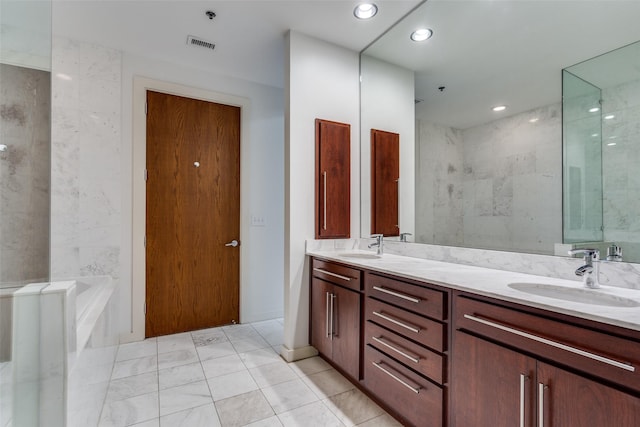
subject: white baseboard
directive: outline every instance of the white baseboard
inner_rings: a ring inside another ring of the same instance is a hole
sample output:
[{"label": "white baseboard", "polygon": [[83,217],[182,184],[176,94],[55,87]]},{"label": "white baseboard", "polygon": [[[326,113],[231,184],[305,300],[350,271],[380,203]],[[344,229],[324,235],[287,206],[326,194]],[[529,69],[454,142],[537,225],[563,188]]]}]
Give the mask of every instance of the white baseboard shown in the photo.
[{"label": "white baseboard", "polygon": [[304,359],[315,356],[319,353],[313,346],[309,346],[301,347],[294,349],[290,349],[283,345],[282,345],[280,354],[283,359],[288,362],[293,362],[299,360]]}]

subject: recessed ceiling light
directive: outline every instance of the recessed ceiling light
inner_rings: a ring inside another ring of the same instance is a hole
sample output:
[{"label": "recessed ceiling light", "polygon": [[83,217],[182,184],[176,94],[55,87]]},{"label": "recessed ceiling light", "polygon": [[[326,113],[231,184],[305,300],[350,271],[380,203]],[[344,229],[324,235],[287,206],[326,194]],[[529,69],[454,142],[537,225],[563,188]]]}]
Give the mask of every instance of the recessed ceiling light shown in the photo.
[{"label": "recessed ceiling light", "polygon": [[606,144],[609,146],[615,146],[618,144],[614,142]]},{"label": "recessed ceiling light", "polygon": [[615,136],[611,136],[607,139],[615,139],[618,137],[614,135]]},{"label": "recessed ceiling light", "polygon": [[506,110],[507,107],[504,105],[500,105],[492,108],[493,111],[496,112],[500,112]]},{"label": "recessed ceiling light", "polygon": [[593,107],[595,108],[592,108],[588,110],[590,113],[594,113],[599,111],[600,109],[597,107]]},{"label": "recessed ceiling light", "polygon": [[598,133],[594,133],[590,135],[593,137],[597,137],[600,135]]},{"label": "recessed ceiling light", "polygon": [[71,81],[72,79],[72,77],[66,74],[62,73],[57,73],[56,75],[59,79],[67,81]]},{"label": "recessed ceiling light", "polygon": [[616,115],[606,115],[608,116],[604,116],[605,121],[606,120],[610,120],[616,117],[614,116]]},{"label": "recessed ceiling light", "polygon": [[432,37],[433,33],[434,32],[430,29],[426,28],[416,29],[411,35],[410,38],[414,41],[419,42],[427,40]]},{"label": "recessed ceiling light", "polygon": [[538,118],[533,118],[529,120],[530,123],[534,123],[538,121],[540,119]]},{"label": "recessed ceiling light", "polygon": [[354,14],[356,18],[361,19],[369,19],[373,17],[377,14],[378,10],[377,6],[372,3],[362,3],[357,6],[354,10]]}]

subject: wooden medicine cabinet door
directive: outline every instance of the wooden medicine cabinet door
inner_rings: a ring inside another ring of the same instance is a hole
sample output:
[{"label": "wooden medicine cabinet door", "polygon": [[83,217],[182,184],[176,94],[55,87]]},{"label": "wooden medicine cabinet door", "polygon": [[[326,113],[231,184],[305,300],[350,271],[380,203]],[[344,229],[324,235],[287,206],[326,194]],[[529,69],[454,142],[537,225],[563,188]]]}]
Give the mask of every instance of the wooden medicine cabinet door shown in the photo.
[{"label": "wooden medicine cabinet door", "polygon": [[316,230],[315,235],[316,239],[329,238],[350,238],[350,125],[326,120],[316,119],[315,123],[316,131]]},{"label": "wooden medicine cabinet door", "polygon": [[380,130],[371,129],[371,167],[372,171],[371,178],[372,201],[371,224],[371,234],[382,234],[386,236],[399,236],[399,223],[399,134]]}]

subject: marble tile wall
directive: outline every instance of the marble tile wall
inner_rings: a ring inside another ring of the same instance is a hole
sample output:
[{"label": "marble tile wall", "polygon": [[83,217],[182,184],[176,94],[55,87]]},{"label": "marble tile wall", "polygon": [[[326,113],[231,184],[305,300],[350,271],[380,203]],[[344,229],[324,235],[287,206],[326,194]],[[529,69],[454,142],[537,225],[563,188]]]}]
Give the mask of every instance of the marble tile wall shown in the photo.
[{"label": "marble tile wall", "polygon": [[562,204],[561,121],[560,104],[540,108],[461,131],[436,125],[421,120],[419,124],[418,173],[416,228],[417,240],[439,244],[551,254],[555,244],[562,241]]},{"label": "marble tile wall", "polygon": [[463,229],[463,156],[464,143],[462,132],[456,129],[419,120],[416,154],[416,218],[415,239],[419,241],[445,245],[460,245],[464,243]]},{"label": "marble tile wall", "polygon": [[0,152],[0,210],[0,284],[39,281],[47,278],[49,269],[49,200],[50,190],[49,175],[50,153],[50,72],[4,64],[0,64],[0,143],[7,146],[6,151]]},{"label": "marble tile wall", "polygon": [[640,172],[640,96],[640,79],[610,88],[606,88],[602,90],[603,105],[602,116],[615,115],[613,119],[605,119],[602,123],[602,148],[603,188],[604,192],[603,203],[604,226],[605,240],[618,243],[623,249],[623,255],[629,259],[640,260]]},{"label": "marble tile wall", "polygon": [[92,275],[109,275],[117,279],[120,273],[119,261],[121,242],[121,167],[120,163],[121,145],[121,52],[98,45],[54,36],[52,63],[52,173],[51,230],[51,274],[53,279],[60,278]]}]

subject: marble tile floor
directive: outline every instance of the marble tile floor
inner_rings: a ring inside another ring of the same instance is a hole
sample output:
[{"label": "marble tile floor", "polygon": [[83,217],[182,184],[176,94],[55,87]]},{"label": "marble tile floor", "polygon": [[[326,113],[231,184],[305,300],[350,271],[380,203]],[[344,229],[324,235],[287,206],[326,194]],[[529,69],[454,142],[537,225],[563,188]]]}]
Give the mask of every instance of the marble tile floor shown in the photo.
[{"label": "marble tile floor", "polygon": [[250,426],[256,427],[287,426],[349,427],[354,426],[373,427],[400,426],[397,422],[318,356],[288,364],[279,355],[283,326],[281,318],[252,324],[235,325],[153,338],[140,342],[120,345],[99,424],[100,427],[123,426],[151,427]]}]

